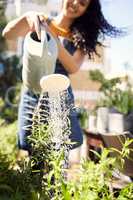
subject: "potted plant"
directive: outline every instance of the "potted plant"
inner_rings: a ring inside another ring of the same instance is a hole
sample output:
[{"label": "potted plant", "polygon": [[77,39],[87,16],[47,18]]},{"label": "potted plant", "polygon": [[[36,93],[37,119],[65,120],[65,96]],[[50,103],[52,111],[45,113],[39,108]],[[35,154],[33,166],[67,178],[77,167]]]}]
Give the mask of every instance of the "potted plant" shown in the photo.
[{"label": "potted plant", "polygon": [[119,78],[114,78],[109,80],[105,78],[103,74],[98,70],[91,70],[89,73],[90,80],[97,81],[101,84],[99,89],[101,92],[101,97],[99,101],[97,103],[97,107],[104,107],[102,106],[109,108],[109,112],[110,116],[111,119],[111,115],[115,116],[114,113],[117,113],[117,117],[119,114],[119,119],[121,114],[122,115],[121,118],[123,121],[123,131],[127,131],[131,132],[133,131],[133,127],[132,123],[133,119],[133,93],[132,88],[128,80],[128,77],[125,78],[125,82],[124,82]]},{"label": "potted plant", "polygon": [[78,117],[80,125],[83,129],[84,129],[88,128],[88,120],[89,114],[87,110],[88,109],[83,108],[85,107],[79,107],[81,108],[77,108]]}]

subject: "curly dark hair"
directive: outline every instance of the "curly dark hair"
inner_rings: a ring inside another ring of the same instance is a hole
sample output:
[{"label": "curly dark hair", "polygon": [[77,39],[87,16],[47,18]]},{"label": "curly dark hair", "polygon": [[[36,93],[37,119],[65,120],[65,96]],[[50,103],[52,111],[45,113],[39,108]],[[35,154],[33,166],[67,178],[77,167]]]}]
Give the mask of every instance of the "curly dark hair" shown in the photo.
[{"label": "curly dark hair", "polygon": [[87,9],[85,13],[74,21],[72,25],[71,24],[72,39],[76,47],[81,49],[85,54],[88,54],[90,58],[92,57],[95,52],[98,56],[98,54],[96,50],[96,45],[98,44],[103,46],[101,42],[99,40],[100,37],[105,38],[105,35],[112,37],[117,37],[115,36],[121,35],[122,32],[123,31],[115,27],[108,23],[103,14],[101,8],[100,0],[91,0],[90,4]]}]

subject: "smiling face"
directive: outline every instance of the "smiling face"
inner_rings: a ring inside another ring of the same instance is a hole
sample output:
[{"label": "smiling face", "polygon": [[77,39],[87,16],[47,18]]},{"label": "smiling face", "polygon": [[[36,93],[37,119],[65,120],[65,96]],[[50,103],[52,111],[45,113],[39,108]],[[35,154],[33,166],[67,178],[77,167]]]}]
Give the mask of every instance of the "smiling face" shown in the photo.
[{"label": "smiling face", "polygon": [[64,0],[63,2],[63,6],[62,10],[64,15],[69,18],[74,19],[79,17],[83,15],[87,9],[91,1],[92,0]]}]

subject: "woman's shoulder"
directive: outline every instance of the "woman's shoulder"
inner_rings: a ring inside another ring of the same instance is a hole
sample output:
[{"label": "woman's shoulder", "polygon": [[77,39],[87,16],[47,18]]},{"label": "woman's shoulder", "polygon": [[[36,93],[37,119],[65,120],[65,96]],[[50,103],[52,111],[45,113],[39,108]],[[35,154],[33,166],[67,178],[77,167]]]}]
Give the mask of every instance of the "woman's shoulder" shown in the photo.
[{"label": "woman's shoulder", "polygon": [[48,16],[44,15],[44,17],[46,21],[46,22],[52,30],[57,36],[62,37],[65,39],[70,40],[68,41],[72,41],[72,35],[70,30],[67,30],[58,26],[55,21],[54,18],[53,18],[50,16]]}]

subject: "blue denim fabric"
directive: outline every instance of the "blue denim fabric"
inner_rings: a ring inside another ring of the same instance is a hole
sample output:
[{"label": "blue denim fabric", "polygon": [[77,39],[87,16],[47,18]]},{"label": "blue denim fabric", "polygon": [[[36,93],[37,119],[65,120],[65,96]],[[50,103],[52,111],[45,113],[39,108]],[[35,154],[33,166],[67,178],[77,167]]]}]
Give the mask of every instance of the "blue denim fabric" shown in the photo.
[{"label": "blue denim fabric", "polygon": [[31,134],[32,117],[33,115],[34,110],[38,102],[39,96],[34,94],[33,92],[27,89],[22,89],[21,96],[21,100],[19,105],[18,116],[18,147],[21,149],[30,151],[30,147],[27,141],[27,136]]},{"label": "blue denim fabric", "polygon": [[[27,140],[27,136],[31,134],[32,117],[33,115],[34,110],[37,104],[39,99],[39,95],[34,94],[32,91],[23,89],[21,95],[21,99],[19,107],[18,122],[18,147],[21,149],[27,150],[30,152],[31,150]],[[71,129],[71,133],[70,138],[72,142],[74,142],[73,146],[72,144],[72,149],[77,147],[81,145],[83,141],[82,132],[82,131],[79,124],[76,111],[72,110],[69,117],[70,119]],[[71,101],[72,104],[72,99],[70,99]],[[70,91],[72,90],[70,89],[69,89]],[[70,104],[70,101],[69,102]]]},{"label": "blue denim fabric", "polygon": [[[30,147],[27,142],[27,135],[31,134],[31,130],[30,129],[32,122],[32,114],[37,104],[39,99],[39,95],[34,94],[33,92],[27,89],[26,90],[22,90],[21,97],[21,101],[19,107],[19,114],[18,119],[19,123],[18,132],[18,145],[20,149],[22,149],[30,151]],[[71,133],[70,137],[71,141],[75,143],[76,144],[72,145],[72,148],[75,148],[79,146],[83,143],[83,133],[81,128],[79,124],[79,121],[77,117],[77,112],[72,110],[70,114],[71,129]],[[58,59],[57,61],[55,71],[55,73],[62,74],[68,76],[68,73]],[[72,54],[74,53],[76,49],[75,48],[72,42],[68,41],[69,40],[64,39],[63,44],[66,49]],[[72,104],[74,104],[74,98],[71,86],[68,89],[69,99],[68,106]],[[29,127],[29,130],[26,130],[25,127]]]}]

